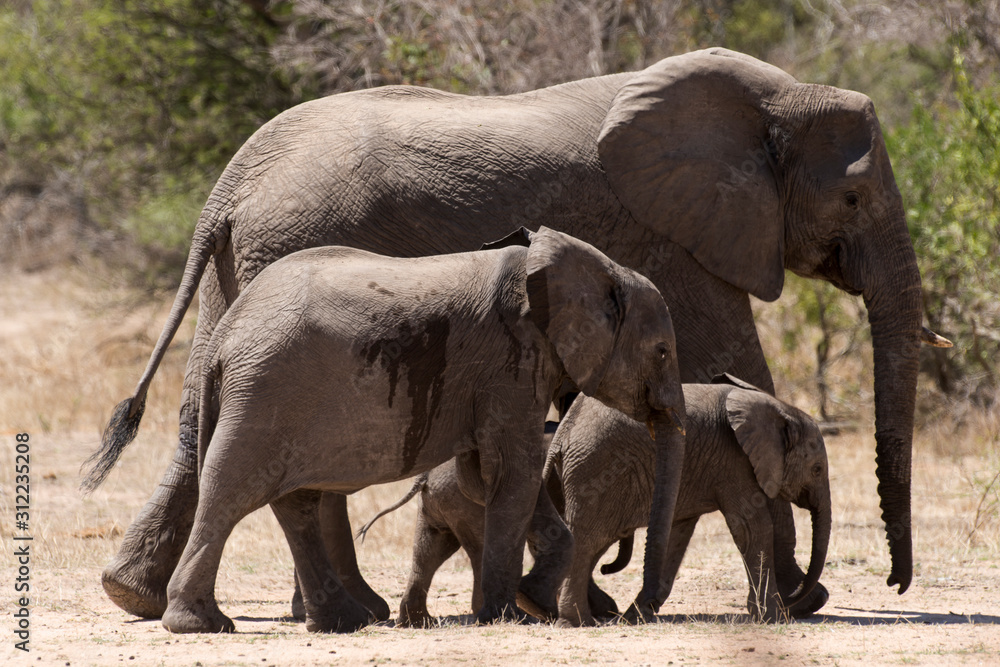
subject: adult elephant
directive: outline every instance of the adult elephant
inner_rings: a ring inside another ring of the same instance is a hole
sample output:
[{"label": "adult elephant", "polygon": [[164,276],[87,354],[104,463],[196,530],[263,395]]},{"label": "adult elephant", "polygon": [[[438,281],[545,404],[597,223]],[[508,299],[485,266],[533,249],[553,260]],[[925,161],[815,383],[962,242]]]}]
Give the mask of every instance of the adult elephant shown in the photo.
[{"label": "adult elephant", "polygon": [[[471,97],[414,87],[396,86],[335,95],[293,107],[265,125],[239,150],[218,181],[198,221],[184,275],[169,318],[133,397],[123,402],[122,419],[110,427],[105,437],[125,441],[134,435],[150,381],[200,282],[201,309],[183,391],[178,451],[159,488],[127,531],[123,545],[102,576],[106,591],[119,606],[140,616],[160,616],[166,603],[164,590],[186,540],[196,505],[197,379],[203,350],[217,321],[252,277],[277,258],[305,247],[339,244],[392,255],[413,256],[470,250],[523,224],[534,229],[541,223],[591,242],[616,261],[646,273],[660,289],[674,317],[682,380],[700,382],[726,371],[773,393],[773,386],[753,321],[749,295],[772,301],[781,294],[785,269],[864,296],[873,338],[878,488],[892,562],[887,584],[905,592],[911,581],[910,461],[921,316],[921,282],[898,191],[873,104],[861,93],[799,82],[776,67],[725,49],[708,49],[662,60],[642,71],[597,77],[507,97]],[[781,594],[791,594],[804,575],[794,562],[794,527],[788,502],[774,504],[776,567],[791,574],[778,583]],[[656,609],[669,517],[657,516],[649,527],[642,613]],[[331,502],[331,530],[349,530],[342,498]],[[818,585],[816,607],[826,602],[826,592]],[[338,566],[357,569],[351,553]]]}]

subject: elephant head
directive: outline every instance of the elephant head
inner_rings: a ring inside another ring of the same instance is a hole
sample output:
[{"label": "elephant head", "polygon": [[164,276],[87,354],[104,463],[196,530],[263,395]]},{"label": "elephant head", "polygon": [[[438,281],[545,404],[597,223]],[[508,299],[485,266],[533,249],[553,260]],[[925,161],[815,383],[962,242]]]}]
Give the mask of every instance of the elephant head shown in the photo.
[{"label": "elephant head", "polygon": [[726,414],[737,440],[749,459],[760,487],[769,498],[786,500],[810,511],[812,519],[812,545],[810,562],[805,578],[800,587],[791,597],[782,602],[790,608],[811,592],[822,572],[828,548],[832,522],[828,461],[824,441],[816,423],[802,412],[751,386],[726,375],[713,381],[737,385],[728,395],[725,404]]},{"label": "elephant head", "polygon": [[613,262],[586,242],[542,226],[537,232],[519,231],[510,236],[525,238],[529,243],[526,261],[526,291],[532,320],[551,342],[568,376],[579,390],[639,421],[648,423],[655,436],[655,420],[665,419],[683,431],[684,402],[676,353],[673,326],[668,309],[656,287],[646,278]]},{"label": "elephant head", "polygon": [[868,309],[874,352],[877,478],[893,567],[887,582],[905,592],[912,578],[910,467],[918,353],[921,329],[921,282],[900,196],[872,102],[863,94],[799,82],[784,72],[753,58],[723,49],[710,49],[667,59],[635,75],[616,94],[599,134],[598,151],[613,191],[637,221],[686,249],[706,270],[764,300],[775,300],[781,294],[785,268],[805,277],[821,278],[852,294],[861,294]]}]

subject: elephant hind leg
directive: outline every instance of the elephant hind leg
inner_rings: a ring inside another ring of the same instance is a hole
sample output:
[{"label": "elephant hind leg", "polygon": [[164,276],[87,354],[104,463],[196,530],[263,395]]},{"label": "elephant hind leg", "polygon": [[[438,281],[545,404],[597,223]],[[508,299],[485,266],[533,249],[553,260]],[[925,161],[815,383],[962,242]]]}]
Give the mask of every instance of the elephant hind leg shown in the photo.
[{"label": "elephant hind leg", "polygon": [[[344,586],[353,597],[370,611],[376,621],[387,621],[391,614],[388,603],[372,589],[360,573],[347,508],[346,495],[326,492],[321,497],[319,513],[323,540],[328,555]],[[292,615],[296,620],[305,621],[306,615],[299,578],[295,575],[295,588],[291,604]]]},{"label": "elephant hind leg", "polygon": [[190,537],[166,589],[167,605],[162,617],[162,623],[167,630],[178,633],[205,633],[234,632],[234,623],[219,610],[215,597],[215,583],[224,546],[235,525],[245,516],[265,503],[267,491],[260,486],[246,485],[234,475],[218,473],[219,468],[207,462],[201,480],[201,493]]},{"label": "elephant hind leg", "polygon": [[429,627],[434,620],[427,607],[427,595],[434,575],[441,565],[460,548],[460,541],[449,529],[432,526],[422,510],[418,515],[414,543],[411,571],[407,585],[400,604],[399,615],[395,625],[402,627]]},{"label": "elephant hind leg", "polygon": [[591,611],[592,616],[599,621],[608,621],[612,620],[620,615],[617,605],[613,598],[598,586],[596,582],[591,578],[588,584],[587,598]]},{"label": "elephant hind leg", "polygon": [[285,534],[295,563],[297,579],[300,583],[306,618],[306,629],[313,632],[352,632],[371,623],[373,615],[347,592],[329,559],[321,535],[319,515],[321,492],[301,489],[285,495],[271,502],[272,509]]},{"label": "elephant hind leg", "polygon": [[562,627],[592,626],[596,623],[589,604],[588,591],[593,569],[597,563],[601,549],[595,546],[592,535],[588,535],[570,525],[575,539],[570,567],[561,585],[558,601],[558,625]]},{"label": "elephant hind leg", "polygon": [[102,584],[107,595],[116,605],[131,614],[144,618],[161,618],[167,606],[167,586],[184,549],[193,526],[199,498],[199,482],[197,469],[198,413],[200,385],[204,353],[216,324],[226,307],[218,288],[213,261],[208,264],[204,278],[195,334],[185,372],[181,401],[178,445],[174,458],[155,491],[129,526],[115,555],[102,572]]},{"label": "elephant hind leg", "polygon": [[198,502],[197,461],[196,451],[180,446],[173,461],[153,495],[130,525],[117,553],[102,572],[102,585],[108,597],[119,607],[130,614],[147,619],[161,618],[167,607],[167,586],[184,549],[193,525]]},{"label": "elephant hind leg", "polygon": [[320,503],[319,513],[323,538],[329,557],[348,592],[369,610],[377,621],[389,620],[391,613],[388,603],[371,588],[361,574],[359,569],[347,507],[346,495],[333,493],[323,493]]},{"label": "elephant hind leg", "polygon": [[539,491],[527,538],[529,549],[535,561],[529,573],[522,578],[518,589],[517,600],[520,607],[534,616],[543,620],[554,620],[558,617],[557,594],[558,588],[570,566],[573,549],[573,537],[554,505],[547,488],[544,484]]}]

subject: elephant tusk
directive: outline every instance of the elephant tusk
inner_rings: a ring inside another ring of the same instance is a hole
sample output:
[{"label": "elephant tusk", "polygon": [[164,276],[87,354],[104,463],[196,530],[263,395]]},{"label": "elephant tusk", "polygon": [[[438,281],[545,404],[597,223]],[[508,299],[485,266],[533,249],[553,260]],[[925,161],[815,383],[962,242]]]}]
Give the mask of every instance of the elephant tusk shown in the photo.
[{"label": "elephant tusk", "polygon": [[686,431],[682,422],[676,410],[670,408],[667,412],[667,416],[672,424],[682,436],[686,436]]},{"label": "elephant tusk", "polygon": [[[667,419],[677,430],[682,435],[686,436],[686,432],[682,422],[679,417],[677,412],[674,408],[669,408],[663,413]],[[649,434],[652,440],[656,441],[656,434],[652,415],[647,417],[646,424]]]},{"label": "elephant tusk", "polygon": [[953,347],[953,343],[949,340],[939,335],[925,327],[922,327],[921,336],[922,342],[931,346],[941,348],[949,348]]}]

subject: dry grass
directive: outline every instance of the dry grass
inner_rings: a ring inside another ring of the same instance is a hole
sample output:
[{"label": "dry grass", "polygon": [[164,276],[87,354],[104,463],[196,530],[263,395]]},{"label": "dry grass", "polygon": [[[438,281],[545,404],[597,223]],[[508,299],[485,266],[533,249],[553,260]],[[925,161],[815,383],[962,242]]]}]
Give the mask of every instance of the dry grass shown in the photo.
[{"label": "dry grass", "polygon": [[[5,452],[12,452],[14,432],[32,434],[33,648],[44,664],[106,664],[136,658],[136,664],[191,664],[193,654],[204,664],[325,664],[331,660],[398,663],[503,660],[511,662],[714,662],[764,665],[780,659],[818,664],[866,664],[875,654],[882,663],[922,664],[989,663],[1000,651],[1000,522],[997,517],[997,484],[988,485],[1000,467],[998,414],[966,416],[959,423],[941,420],[916,434],[914,464],[916,578],[912,590],[900,598],[883,585],[889,564],[876,496],[870,425],[855,433],[828,438],[835,509],[833,536],[823,581],[831,591],[831,601],[814,622],[772,626],[749,623],[744,609],[747,584],[740,559],[720,516],[708,516],[699,525],[671,597],[660,612],[667,625],[564,630],[546,626],[448,627],[422,631],[375,627],[348,636],[314,637],[287,617],[292,564],[279,527],[266,509],[242,521],[228,543],[217,587],[222,608],[235,618],[240,634],[228,637],[171,636],[155,622],[135,621],[110,604],[99,587],[100,571],[116,549],[122,533],[151,492],[174,452],[180,385],[194,321],[191,315],[156,378],[140,434],[102,488],[87,498],[77,492],[79,465],[96,445],[112,406],[131,392],[165,316],[170,294],[153,303],[90,277],[64,273],[0,276],[0,378],[0,434]],[[408,573],[416,501],[378,523],[358,550],[362,569],[375,587],[396,607]],[[471,575],[465,556],[457,555],[439,571],[429,600],[431,611],[456,621],[470,611]],[[409,482],[367,489],[348,500],[355,523],[401,496]],[[640,588],[642,538],[627,570],[599,580],[622,606]],[[0,461],[0,532],[7,545],[13,529],[12,453]],[[809,520],[799,513],[799,560],[808,561]],[[4,559],[5,587],[14,575]]]}]

